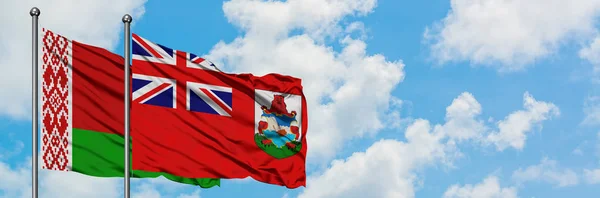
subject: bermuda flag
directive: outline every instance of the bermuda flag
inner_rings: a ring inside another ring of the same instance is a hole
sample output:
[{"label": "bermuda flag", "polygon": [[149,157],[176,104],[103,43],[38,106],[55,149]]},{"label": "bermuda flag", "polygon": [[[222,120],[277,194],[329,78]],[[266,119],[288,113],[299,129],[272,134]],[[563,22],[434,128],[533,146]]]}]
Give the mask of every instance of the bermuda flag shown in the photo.
[{"label": "bermuda flag", "polygon": [[[104,177],[124,177],[124,171],[124,78],[124,59],[120,56],[101,48],[74,41],[42,27],[40,42],[41,53],[40,60],[41,95],[40,99],[41,125],[41,169],[57,171],[71,171],[91,176]],[[193,179],[176,176],[159,171],[150,172],[133,169],[132,177],[141,178],[162,176],[177,182],[195,185],[207,188],[219,185],[219,179]]]},{"label": "bermuda flag", "polygon": [[295,188],[306,185],[305,169],[307,120],[306,103],[300,79],[277,74],[270,74],[259,77],[248,74],[228,74],[217,71],[212,63],[193,54],[180,51],[155,43],[134,34],[132,47],[133,51],[132,102],[131,116],[133,129],[132,138],[135,149],[132,159],[132,168],[147,171],[162,171],[182,177],[221,178],[245,178],[249,176],[261,182]]}]

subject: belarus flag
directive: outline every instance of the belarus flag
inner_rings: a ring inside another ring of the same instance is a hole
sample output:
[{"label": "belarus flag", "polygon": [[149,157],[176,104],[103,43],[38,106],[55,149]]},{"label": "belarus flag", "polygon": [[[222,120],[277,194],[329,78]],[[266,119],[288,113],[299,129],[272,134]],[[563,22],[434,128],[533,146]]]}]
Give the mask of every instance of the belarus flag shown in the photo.
[{"label": "belarus flag", "polygon": [[176,50],[154,43],[134,34],[132,47],[133,51],[132,104],[131,114],[132,132],[132,143],[135,148],[132,158],[132,165],[134,169],[150,171],[161,171],[184,177],[199,178],[245,178],[249,176],[259,181],[294,188],[305,185],[306,181],[305,171],[307,118],[306,103],[302,90],[301,79],[275,74],[258,77],[248,74],[228,74],[217,71],[212,63],[193,54]]}]

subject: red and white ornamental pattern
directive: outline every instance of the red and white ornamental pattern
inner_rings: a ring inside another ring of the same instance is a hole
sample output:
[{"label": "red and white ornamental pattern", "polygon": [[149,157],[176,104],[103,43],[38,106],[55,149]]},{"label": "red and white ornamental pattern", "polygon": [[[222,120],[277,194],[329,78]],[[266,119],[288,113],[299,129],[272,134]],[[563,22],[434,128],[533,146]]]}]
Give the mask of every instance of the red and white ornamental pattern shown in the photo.
[{"label": "red and white ornamental pattern", "polygon": [[42,54],[41,55],[41,76],[42,80],[41,97],[41,146],[42,168],[52,170],[67,171],[71,169],[72,159],[71,147],[72,119],[72,112],[71,108],[72,103],[71,80],[71,73],[69,66],[72,62],[72,42],[63,36],[56,34],[49,30],[42,28],[41,41]]}]

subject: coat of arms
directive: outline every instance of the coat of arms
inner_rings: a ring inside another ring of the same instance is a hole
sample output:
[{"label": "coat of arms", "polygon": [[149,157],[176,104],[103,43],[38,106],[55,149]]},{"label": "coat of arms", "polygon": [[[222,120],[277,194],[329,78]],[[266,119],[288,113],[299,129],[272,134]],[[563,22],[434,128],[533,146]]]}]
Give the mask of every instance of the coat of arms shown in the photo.
[{"label": "coat of arms", "polygon": [[263,151],[276,158],[285,158],[293,155],[299,152],[302,146],[300,139],[301,135],[297,114],[296,110],[288,111],[284,95],[274,95],[274,98],[271,103],[270,107],[265,106],[261,106],[262,113],[260,117],[260,121],[258,123],[258,130],[255,136],[255,142]]}]

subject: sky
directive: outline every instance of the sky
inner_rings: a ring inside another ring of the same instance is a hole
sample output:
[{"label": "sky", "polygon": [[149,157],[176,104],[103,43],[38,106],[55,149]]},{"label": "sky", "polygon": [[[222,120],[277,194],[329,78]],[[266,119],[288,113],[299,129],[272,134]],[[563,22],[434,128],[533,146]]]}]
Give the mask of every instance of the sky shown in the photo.
[{"label": "sky", "polygon": [[[31,192],[31,17],[27,14],[34,5],[41,9],[40,24],[71,39],[108,49],[123,55],[123,31],[121,18],[126,12],[133,16],[132,32],[158,43],[205,57],[227,72],[250,72],[256,75],[279,73],[302,78],[309,114],[307,169],[307,187],[293,189],[261,183],[251,179],[223,180],[220,187],[205,189],[159,179],[132,179],[132,197],[152,198],[157,197],[273,197],[277,198],[362,197],[402,198],[407,197],[481,198],[544,197],[596,197],[600,192],[600,25],[600,0],[433,0],[411,1],[381,0],[244,0],[214,1],[78,0],[1,0],[0,13],[0,145],[0,198],[30,197]],[[122,197],[122,178],[95,178],[79,174],[41,170],[40,175],[40,197]]]}]

